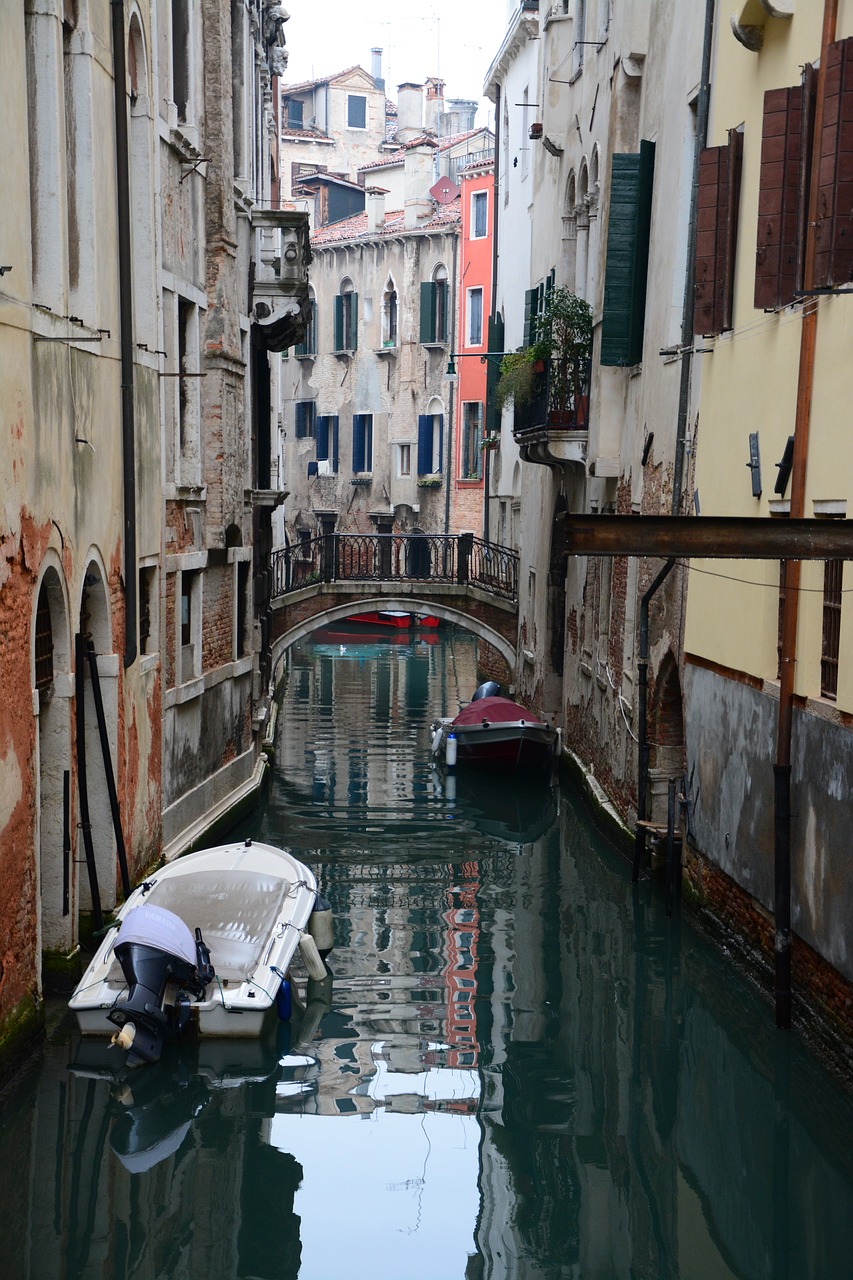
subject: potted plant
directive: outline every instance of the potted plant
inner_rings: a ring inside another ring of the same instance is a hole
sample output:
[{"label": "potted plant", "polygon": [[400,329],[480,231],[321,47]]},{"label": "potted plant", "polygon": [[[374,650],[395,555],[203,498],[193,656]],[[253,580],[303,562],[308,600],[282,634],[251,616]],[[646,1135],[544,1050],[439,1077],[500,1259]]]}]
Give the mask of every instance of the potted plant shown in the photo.
[{"label": "potted plant", "polygon": [[585,426],[587,419],[588,378],[592,351],[592,310],[587,302],[563,286],[552,290],[547,294],[543,316],[543,324],[550,355],[549,400],[549,422],[571,422],[578,426]]},{"label": "potted plant", "polygon": [[500,376],[496,385],[494,399],[498,411],[502,410],[506,402],[511,399],[517,408],[531,402],[537,394],[539,378],[545,368],[545,363],[550,353],[550,344],[544,340],[505,355],[500,363]]}]

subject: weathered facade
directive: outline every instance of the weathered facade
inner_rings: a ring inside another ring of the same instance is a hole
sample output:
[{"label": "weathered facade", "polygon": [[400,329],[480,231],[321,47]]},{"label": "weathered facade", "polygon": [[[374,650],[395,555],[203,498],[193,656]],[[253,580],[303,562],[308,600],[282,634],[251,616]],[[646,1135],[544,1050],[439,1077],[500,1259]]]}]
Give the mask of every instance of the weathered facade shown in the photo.
[{"label": "weathered facade", "polygon": [[236,6],[213,0],[185,9],[158,3],[54,3],[22,5],[6,24],[2,58],[3,155],[9,180],[0,281],[0,372],[3,430],[0,615],[5,670],[0,711],[0,920],[5,941],[0,962],[0,1039],[13,1042],[18,1021],[36,1025],[45,967],[67,963],[81,938],[81,918],[111,909],[123,888],[156,859],[182,850],[256,780],[266,707],[264,587],[271,525],[269,349],[301,337],[306,290],[307,221],[302,214],[279,215],[278,225],[257,227],[257,205],[270,202],[274,151],[269,146],[275,75],[284,69],[282,13],[262,0]]}]

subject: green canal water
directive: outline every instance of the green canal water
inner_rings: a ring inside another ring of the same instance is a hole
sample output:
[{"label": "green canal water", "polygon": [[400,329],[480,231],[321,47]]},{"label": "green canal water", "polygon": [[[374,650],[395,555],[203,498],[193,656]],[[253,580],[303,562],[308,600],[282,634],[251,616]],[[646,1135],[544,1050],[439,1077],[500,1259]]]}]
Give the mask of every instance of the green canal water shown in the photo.
[{"label": "green canal water", "polygon": [[295,1015],[258,1042],[172,1045],[159,1065],[122,1078],[102,1045],[81,1041],[60,1003],[53,1005],[45,1053],[5,1096],[0,1109],[0,1163],[7,1228],[1,1280],[515,1280],[849,1280],[853,1275],[853,1103],[794,1036],[775,1032],[771,1007],[679,914],[667,921],[659,888],[647,882],[634,891],[626,858],[603,837],[582,800],[568,788],[459,778],[450,784],[429,765],[430,720],[468,699],[476,683],[474,641],[460,631],[385,641],[332,632],[295,649],[278,721],[276,764],[264,804],[237,833],[289,846],[313,866],[335,914],[336,945],[326,983],[311,983],[297,970]]}]

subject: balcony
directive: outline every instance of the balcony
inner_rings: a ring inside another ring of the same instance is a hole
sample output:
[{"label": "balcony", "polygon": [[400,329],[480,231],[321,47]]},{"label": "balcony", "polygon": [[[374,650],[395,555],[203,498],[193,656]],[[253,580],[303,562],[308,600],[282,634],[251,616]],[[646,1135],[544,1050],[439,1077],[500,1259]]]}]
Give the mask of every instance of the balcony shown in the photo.
[{"label": "balcony", "polygon": [[543,368],[534,375],[531,397],[514,407],[513,434],[524,461],[549,465],[571,463],[585,465],[587,456],[590,368],[590,362],[586,361],[581,369],[576,369],[572,362],[547,359],[541,362]]}]

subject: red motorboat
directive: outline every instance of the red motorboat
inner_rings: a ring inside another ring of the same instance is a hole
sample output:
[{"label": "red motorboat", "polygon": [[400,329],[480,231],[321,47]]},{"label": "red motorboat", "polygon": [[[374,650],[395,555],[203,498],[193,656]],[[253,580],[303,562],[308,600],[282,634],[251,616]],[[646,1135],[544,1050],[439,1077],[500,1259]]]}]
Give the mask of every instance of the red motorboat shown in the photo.
[{"label": "red motorboat", "polygon": [[492,681],[480,687],[472,701],[454,718],[442,718],[433,725],[432,752],[451,769],[456,763],[503,771],[544,771],[552,768],[558,749],[558,732],[553,726],[537,717],[522,705],[491,691],[498,688]]},{"label": "red motorboat", "polygon": [[368,626],[372,628],[382,627],[402,630],[410,628],[412,621],[412,616],[409,612],[393,611],[379,611],[352,615],[345,618],[346,623]]}]

